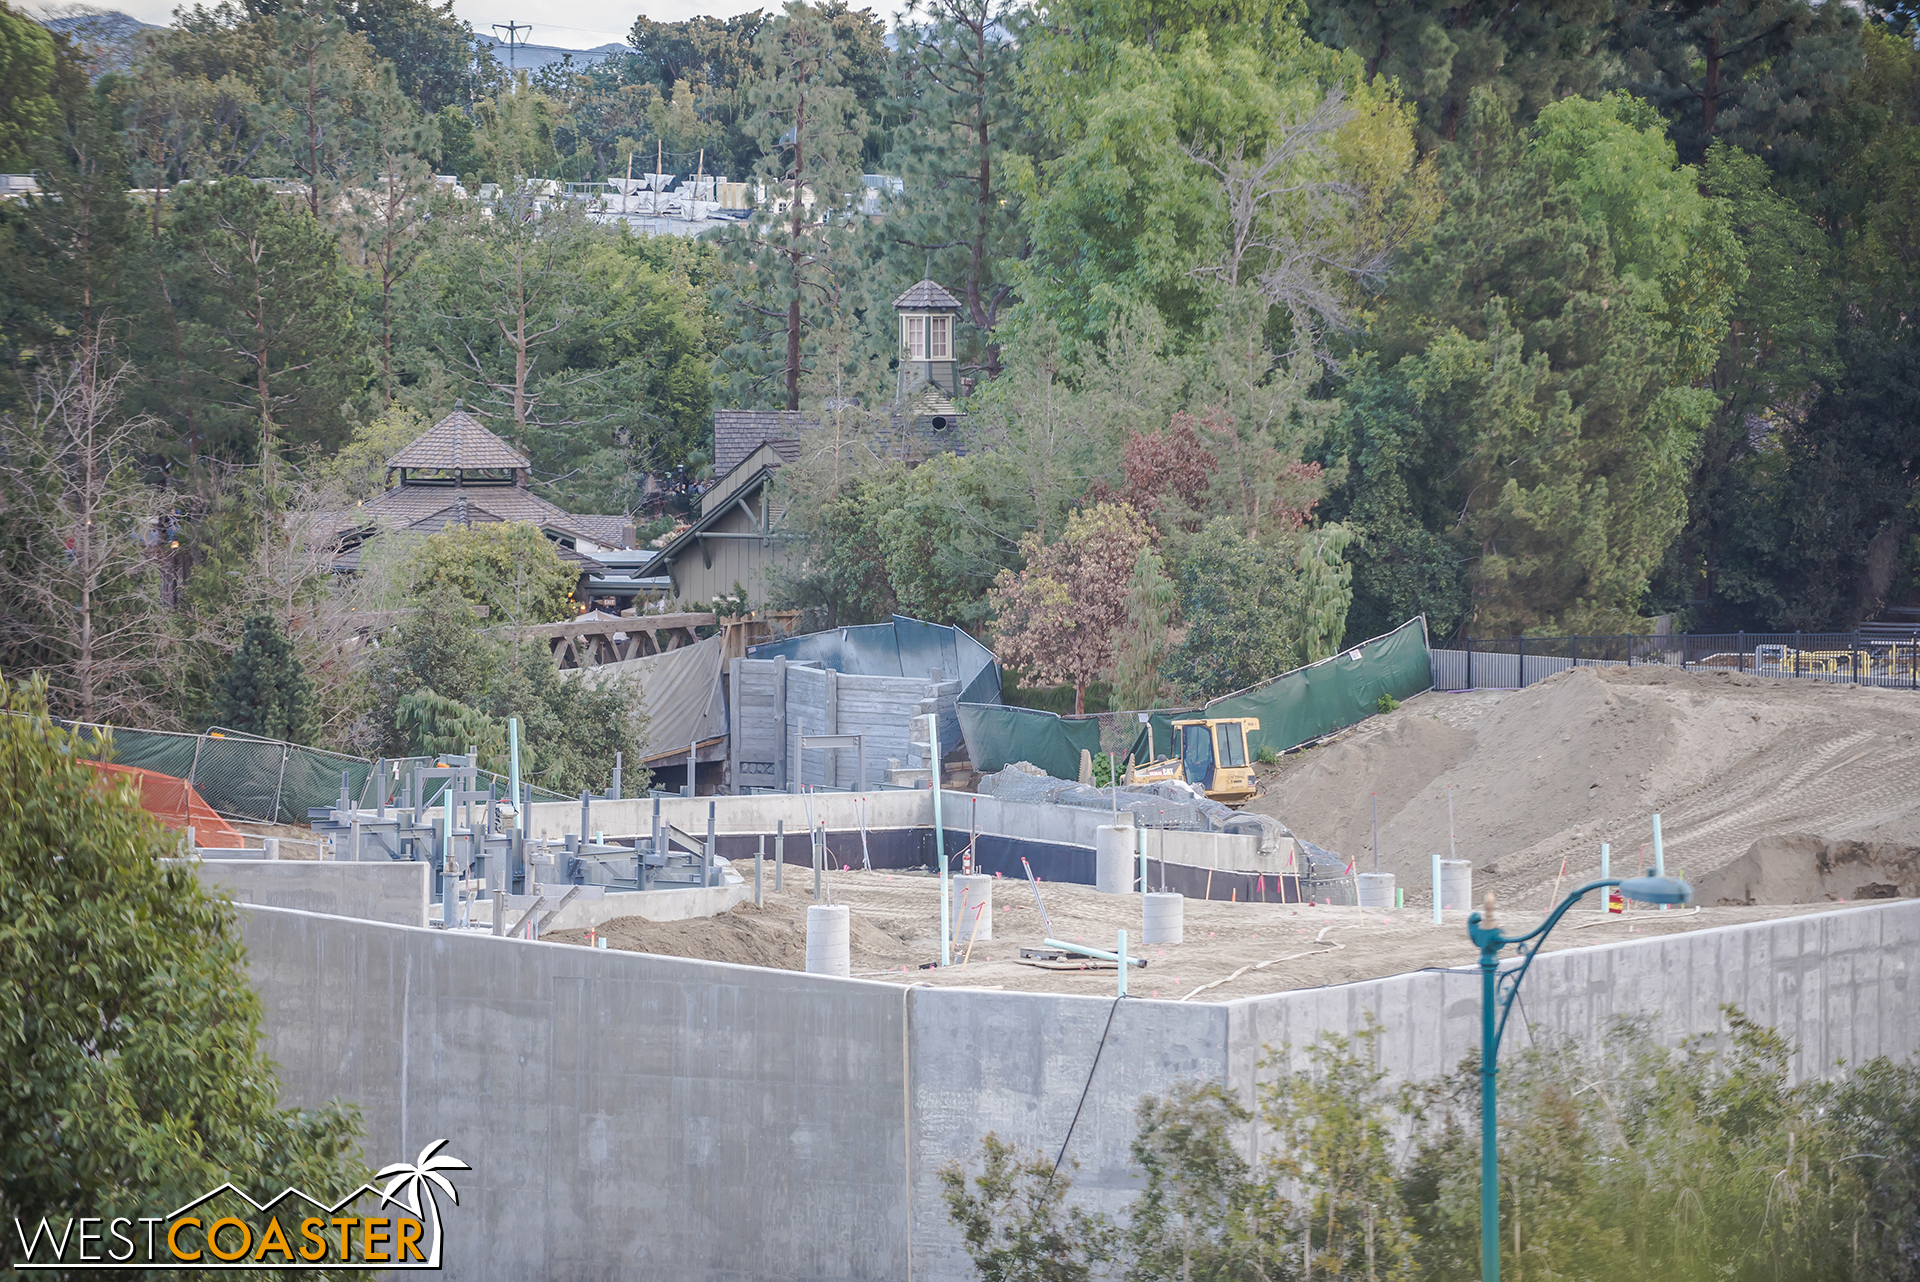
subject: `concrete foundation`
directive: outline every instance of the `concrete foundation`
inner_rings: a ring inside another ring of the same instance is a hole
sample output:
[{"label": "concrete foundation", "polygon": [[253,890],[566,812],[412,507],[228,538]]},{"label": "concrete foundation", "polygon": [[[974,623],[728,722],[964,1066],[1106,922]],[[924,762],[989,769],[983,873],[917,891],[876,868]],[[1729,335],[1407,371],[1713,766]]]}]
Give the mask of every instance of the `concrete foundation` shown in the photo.
[{"label": "concrete foundation", "polygon": [[[314,1105],[336,1096],[362,1105],[375,1166],[441,1138],[475,1170],[456,1175],[461,1204],[447,1212],[450,1275],[467,1279],[957,1279],[973,1275],[940,1199],[939,1168],[974,1161],[989,1129],[1025,1151],[1058,1152],[1084,1089],[1086,1103],[1067,1145],[1079,1198],[1118,1211],[1138,1186],[1128,1153],[1139,1097],[1189,1079],[1222,1081],[1250,1102],[1264,1047],[1300,1062],[1320,1032],[1350,1033],[1378,1017],[1380,1067],[1395,1078],[1427,1078],[1451,1068],[1478,1042],[1478,978],[1465,970],[1430,972],[1211,1005],[895,985],[356,921],[265,907],[241,908],[250,967],[266,1006],[264,1051],[279,1064],[285,1104]],[[1717,1030],[1727,1002],[1797,1043],[1794,1072],[1804,1078],[1884,1054],[1904,1059],[1920,1049],[1920,1022],[1909,1017],[1911,983],[1920,958],[1920,902],[1908,901],[1540,955],[1526,984],[1525,1016],[1539,1030],[1593,1036],[1615,1015],[1645,1016],[1666,1040]]]}]

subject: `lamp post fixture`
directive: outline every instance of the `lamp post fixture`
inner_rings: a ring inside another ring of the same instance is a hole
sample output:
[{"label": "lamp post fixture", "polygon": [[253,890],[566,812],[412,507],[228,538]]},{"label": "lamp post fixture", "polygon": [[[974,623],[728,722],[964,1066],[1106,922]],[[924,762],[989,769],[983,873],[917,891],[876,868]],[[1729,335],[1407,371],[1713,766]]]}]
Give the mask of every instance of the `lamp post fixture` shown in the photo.
[{"label": "lamp post fixture", "polygon": [[[1499,1282],[1498,1164],[1496,1122],[1496,1079],[1498,1050],[1518,989],[1547,935],[1571,907],[1589,892],[1619,885],[1624,898],[1654,904],[1685,904],[1692,900],[1692,887],[1682,880],[1654,875],[1650,869],[1647,876],[1626,879],[1602,878],[1574,889],[1541,924],[1519,936],[1507,936],[1494,926],[1494,895],[1487,894],[1483,911],[1470,914],[1467,924],[1469,938],[1480,950],[1479,966],[1482,983],[1481,1115],[1481,1249],[1483,1282]],[[1498,954],[1509,944],[1518,946],[1519,965],[1501,973]]]}]

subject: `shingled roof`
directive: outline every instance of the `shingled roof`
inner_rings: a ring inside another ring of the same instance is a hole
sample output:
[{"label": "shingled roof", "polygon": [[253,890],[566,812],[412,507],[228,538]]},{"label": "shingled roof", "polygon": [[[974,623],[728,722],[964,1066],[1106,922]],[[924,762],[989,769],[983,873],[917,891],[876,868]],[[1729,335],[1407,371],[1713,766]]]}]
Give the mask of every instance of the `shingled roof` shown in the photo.
[{"label": "shingled roof", "polygon": [[896,310],[961,310],[962,303],[941,286],[930,279],[924,279],[911,287],[896,299],[893,305]]},{"label": "shingled roof", "polygon": [[799,412],[717,409],[713,412],[714,442],[713,468],[716,477],[724,477],[768,440],[793,440],[796,434],[818,428],[818,423]]},{"label": "shingled roof", "polygon": [[530,461],[463,410],[454,410],[387,461],[388,468],[401,469],[461,471],[530,469]]},{"label": "shingled roof", "polygon": [[410,484],[391,488],[366,500],[360,511],[399,528],[409,528],[434,516],[454,502],[457,495],[464,494],[472,508],[498,520],[528,522],[569,535],[595,539],[595,534],[573,515],[524,489],[506,485],[470,486],[461,491],[442,483],[431,485]]}]

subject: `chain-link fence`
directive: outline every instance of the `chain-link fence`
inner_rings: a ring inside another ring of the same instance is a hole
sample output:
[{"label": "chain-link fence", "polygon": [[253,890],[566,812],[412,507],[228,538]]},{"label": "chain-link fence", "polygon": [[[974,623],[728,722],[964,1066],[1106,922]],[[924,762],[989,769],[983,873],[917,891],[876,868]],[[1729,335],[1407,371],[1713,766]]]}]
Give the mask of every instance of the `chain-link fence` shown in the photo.
[{"label": "chain-link fence", "polygon": [[[393,797],[397,781],[410,778],[413,765],[433,763],[426,758],[372,760],[217,728],[200,735],[79,723],[62,723],[66,728],[80,731],[97,750],[94,757],[182,779],[191,784],[208,806],[223,817],[266,823],[305,825],[310,810],[337,805],[344,785],[350,802],[359,808],[376,805],[376,765],[385,765],[386,796]],[[564,795],[535,787],[536,799],[568,800]],[[481,779],[497,781],[500,795],[506,796],[506,779],[481,771]]]},{"label": "chain-link fence", "polygon": [[1444,690],[1520,688],[1572,667],[1657,665],[1687,670],[1723,671],[1890,688],[1920,689],[1920,639],[1878,637],[1860,632],[1735,633],[1729,634],[1690,633],[1665,636],[1590,636],[1467,638],[1431,642],[1434,687]]}]

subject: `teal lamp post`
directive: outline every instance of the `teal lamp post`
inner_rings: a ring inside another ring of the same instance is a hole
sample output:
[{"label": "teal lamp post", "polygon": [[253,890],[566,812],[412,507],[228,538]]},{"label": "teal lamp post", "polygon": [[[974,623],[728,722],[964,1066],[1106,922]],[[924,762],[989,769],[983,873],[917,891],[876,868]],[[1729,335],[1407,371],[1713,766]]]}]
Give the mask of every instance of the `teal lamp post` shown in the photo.
[{"label": "teal lamp post", "polygon": [[[1628,879],[1605,878],[1585,884],[1569,894],[1540,925],[1521,935],[1507,936],[1493,925],[1494,896],[1487,895],[1484,911],[1471,914],[1467,922],[1469,938],[1480,950],[1479,966],[1482,983],[1482,1045],[1480,1066],[1482,1131],[1481,1184],[1481,1245],[1483,1282],[1499,1282],[1498,1165],[1496,1125],[1496,1078],[1498,1049],[1520,984],[1546,937],[1573,904],[1592,891],[1618,885],[1624,898],[1655,904],[1684,904],[1692,900],[1692,888],[1685,881],[1652,874]],[[1502,973],[1499,968],[1499,954],[1508,944],[1517,945],[1520,964]]]}]

